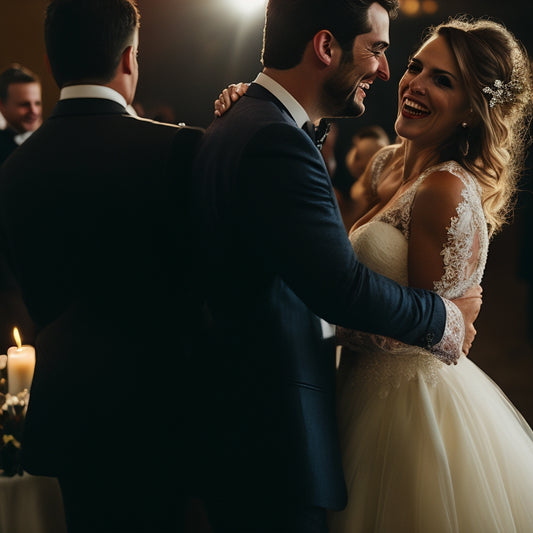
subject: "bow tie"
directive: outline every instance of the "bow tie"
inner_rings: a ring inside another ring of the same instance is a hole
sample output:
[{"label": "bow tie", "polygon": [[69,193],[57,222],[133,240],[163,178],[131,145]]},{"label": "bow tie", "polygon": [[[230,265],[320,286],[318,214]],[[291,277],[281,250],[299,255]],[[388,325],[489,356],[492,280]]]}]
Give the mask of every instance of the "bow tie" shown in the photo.
[{"label": "bow tie", "polygon": [[321,149],[325,141],[330,130],[331,124],[325,119],[321,119],[317,128],[311,121],[306,121],[302,127],[313,141],[319,150]]}]

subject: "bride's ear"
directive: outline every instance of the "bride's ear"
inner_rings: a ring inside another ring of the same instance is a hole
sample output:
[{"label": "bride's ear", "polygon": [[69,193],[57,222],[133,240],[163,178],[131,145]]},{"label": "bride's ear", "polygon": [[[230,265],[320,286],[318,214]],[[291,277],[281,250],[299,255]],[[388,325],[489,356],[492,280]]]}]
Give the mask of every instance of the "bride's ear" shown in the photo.
[{"label": "bride's ear", "polygon": [[478,126],[480,121],[479,116],[474,112],[473,108],[470,108],[463,121],[463,123],[467,123],[470,128]]}]

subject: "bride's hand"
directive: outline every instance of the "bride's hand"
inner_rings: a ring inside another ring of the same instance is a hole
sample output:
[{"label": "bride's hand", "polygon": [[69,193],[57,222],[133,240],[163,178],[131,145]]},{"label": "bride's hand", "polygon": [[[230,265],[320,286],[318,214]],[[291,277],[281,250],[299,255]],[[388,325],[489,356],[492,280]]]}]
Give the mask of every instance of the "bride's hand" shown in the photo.
[{"label": "bride's hand", "polygon": [[218,98],[214,103],[214,113],[216,117],[222,116],[231,106],[235,102],[241,98],[246,92],[248,88],[248,84],[241,82],[236,84],[231,84],[221,92]]},{"label": "bride's hand", "polygon": [[477,333],[474,327],[474,323],[479,314],[482,303],[482,289],[479,285],[468,290],[463,296],[452,301],[460,310],[463,316],[465,327],[465,337],[463,345],[463,353],[467,356]]}]

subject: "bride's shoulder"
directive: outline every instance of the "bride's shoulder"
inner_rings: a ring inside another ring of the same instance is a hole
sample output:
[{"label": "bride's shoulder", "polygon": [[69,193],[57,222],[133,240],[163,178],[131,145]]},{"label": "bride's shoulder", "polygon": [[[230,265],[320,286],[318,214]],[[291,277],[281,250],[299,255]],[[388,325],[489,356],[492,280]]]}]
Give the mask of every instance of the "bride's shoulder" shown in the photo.
[{"label": "bride's shoulder", "polygon": [[480,209],[480,188],[474,176],[456,162],[453,161],[438,165],[429,169],[420,176],[415,198],[414,211],[424,214],[429,218],[441,216],[447,218],[457,215],[459,206],[468,204],[470,207],[468,211]]},{"label": "bride's shoulder", "polygon": [[458,163],[452,160],[435,165],[427,169],[421,175],[419,179],[420,187],[437,187],[446,185],[452,188],[452,190],[457,189],[461,190],[465,188],[474,190],[479,193],[480,189],[479,184],[474,176]]}]

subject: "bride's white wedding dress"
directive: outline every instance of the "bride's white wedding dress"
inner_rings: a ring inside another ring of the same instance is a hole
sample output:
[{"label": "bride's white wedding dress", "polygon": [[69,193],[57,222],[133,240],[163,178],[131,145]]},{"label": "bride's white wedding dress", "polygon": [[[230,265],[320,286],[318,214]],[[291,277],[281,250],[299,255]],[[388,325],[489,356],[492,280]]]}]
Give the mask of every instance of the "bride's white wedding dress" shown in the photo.
[{"label": "bride's white wedding dress", "polygon": [[[529,533],[533,532],[533,431],[495,383],[470,360],[463,356],[455,366],[446,366],[425,350],[380,337],[337,328],[343,350],[338,375],[339,427],[349,503],[344,511],[331,515],[330,533],[449,533]],[[393,206],[353,232],[350,238],[359,259],[373,269],[407,285],[407,253],[411,207],[418,186],[432,171],[446,169],[464,184],[462,199],[448,232],[448,241],[442,252],[445,268],[443,278],[435,283],[435,291],[451,300],[481,281],[487,254],[488,238],[477,185],[473,178],[454,161],[427,170]],[[377,179],[386,153],[373,167]]]}]

